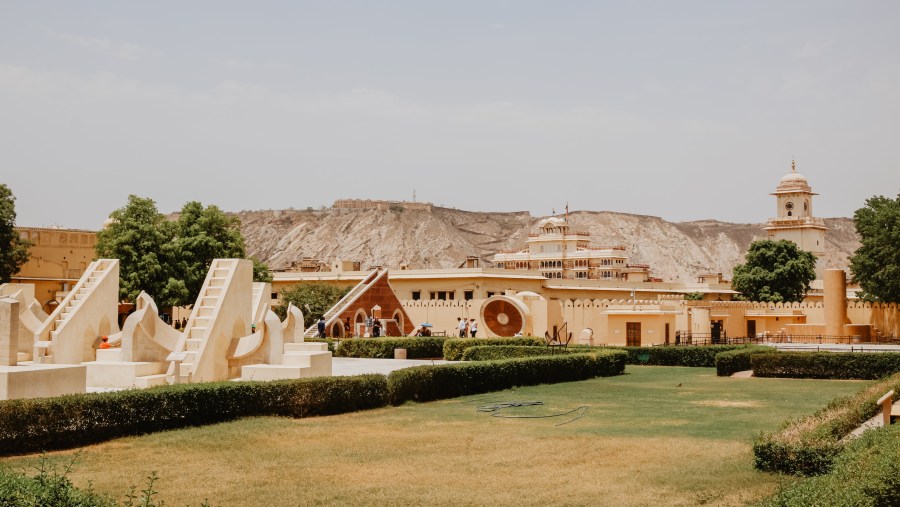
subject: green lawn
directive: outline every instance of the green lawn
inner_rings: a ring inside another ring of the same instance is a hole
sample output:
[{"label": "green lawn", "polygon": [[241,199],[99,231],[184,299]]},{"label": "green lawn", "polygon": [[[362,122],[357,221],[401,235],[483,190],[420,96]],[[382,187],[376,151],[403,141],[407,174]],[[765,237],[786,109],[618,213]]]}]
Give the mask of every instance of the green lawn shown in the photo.
[{"label": "green lawn", "polygon": [[[162,477],[157,485],[167,505],[197,504],[208,497],[213,505],[481,505],[741,505],[771,493],[783,479],[754,471],[750,444],[756,432],[775,429],[785,418],[809,414],[835,398],[861,389],[860,381],[716,378],[714,369],[629,366],[625,375],[573,383],[538,386],[424,404],[414,404],[359,413],[302,420],[262,418],[123,439],[86,448],[71,478],[81,487],[91,482],[96,490],[120,496],[154,470]],[[543,406],[503,410],[505,415],[550,415],[586,406],[583,417],[558,427],[578,415],[536,419],[499,419],[477,411],[477,406],[512,400],[545,402]],[[19,469],[35,465],[38,456],[3,459],[5,465]],[[70,460],[74,451],[49,454],[49,459],[58,464]]]}]

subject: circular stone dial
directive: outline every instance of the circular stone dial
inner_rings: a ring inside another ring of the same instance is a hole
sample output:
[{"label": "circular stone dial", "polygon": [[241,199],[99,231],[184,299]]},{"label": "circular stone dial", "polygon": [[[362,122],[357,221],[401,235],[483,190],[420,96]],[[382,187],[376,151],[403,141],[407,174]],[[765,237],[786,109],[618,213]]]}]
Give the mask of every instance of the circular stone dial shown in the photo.
[{"label": "circular stone dial", "polygon": [[483,313],[486,326],[497,336],[511,336],[523,331],[523,327],[525,319],[520,310],[513,304],[505,300],[495,300],[487,302]]}]

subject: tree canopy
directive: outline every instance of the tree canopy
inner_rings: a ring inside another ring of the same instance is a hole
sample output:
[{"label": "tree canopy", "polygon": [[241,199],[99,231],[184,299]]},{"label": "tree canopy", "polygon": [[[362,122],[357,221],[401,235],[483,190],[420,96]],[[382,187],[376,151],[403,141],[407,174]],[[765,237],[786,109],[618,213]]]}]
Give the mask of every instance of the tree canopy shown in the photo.
[{"label": "tree canopy", "polygon": [[743,299],[754,301],[773,302],[801,302],[808,290],[810,282],[815,279],[815,268],[816,258],[812,253],[801,250],[794,242],[783,240],[778,241],[762,240],[751,243],[745,258],[746,262],[735,266],[733,272],[732,288],[740,293]]},{"label": "tree canopy", "polygon": [[28,248],[32,245],[29,241],[23,239],[15,229],[15,198],[11,190],[6,184],[0,184],[0,283],[7,283],[12,276],[18,272],[21,266],[27,262],[29,258]]},{"label": "tree canopy", "polygon": [[865,205],[854,213],[855,227],[861,238],[861,245],[850,259],[850,268],[853,279],[863,290],[862,298],[870,301],[891,302],[900,302],[900,193],[895,200],[882,196],[876,196],[867,200]]},{"label": "tree canopy", "polygon": [[289,287],[282,290],[282,303],[273,309],[283,320],[288,304],[292,303],[303,312],[305,328],[314,323],[352,289],[350,287],[342,288],[322,283],[308,283]]},{"label": "tree canopy", "polygon": [[[229,217],[216,206],[204,207],[200,202],[192,201],[185,204],[178,219],[172,223],[158,210],[153,200],[131,195],[127,204],[110,215],[111,224],[98,233],[97,252],[100,257],[120,259],[120,291],[122,299],[134,301],[141,290],[148,292],[160,306],[182,306],[192,304],[201,288],[212,260],[218,258],[245,258],[246,254],[239,221],[235,218]],[[265,264],[254,261],[254,280],[271,281]]]}]

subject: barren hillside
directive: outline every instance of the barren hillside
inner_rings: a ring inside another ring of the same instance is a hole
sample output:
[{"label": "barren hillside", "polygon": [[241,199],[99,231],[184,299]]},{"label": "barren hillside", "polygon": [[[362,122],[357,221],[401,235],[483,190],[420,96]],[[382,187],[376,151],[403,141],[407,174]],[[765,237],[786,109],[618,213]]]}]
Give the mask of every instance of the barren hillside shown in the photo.
[{"label": "barren hillside", "polygon": [[[294,261],[306,257],[327,261],[339,259],[359,261],[365,266],[377,264],[393,268],[405,263],[412,267],[456,267],[469,255],[488,256],[498,251],[519,249],[538,220],[527,212],[495,213],[472,212],[435,207],[431,211],[389,210],[349,210],[329,209],[318,211],[281,210],[238,212],[250,255],[267,262],[272,269],[286,268]],[[706,271],[722,272],[730,276],[732,266],[741,261],[750,241],[766,237],[762,224],[734,224],[708,220],[692,222],[672,223],[657,217],[608,212],[581,211],[570,214],[570,221],[577,227],[590,233],[592,242],[598,245],[625,245],[632,261],[650,264],[654,274],[668,281],[693,281],[698,273]],[[827,219],[826,266],[846,268],[849,256],[860,244],[850,218]]]}]

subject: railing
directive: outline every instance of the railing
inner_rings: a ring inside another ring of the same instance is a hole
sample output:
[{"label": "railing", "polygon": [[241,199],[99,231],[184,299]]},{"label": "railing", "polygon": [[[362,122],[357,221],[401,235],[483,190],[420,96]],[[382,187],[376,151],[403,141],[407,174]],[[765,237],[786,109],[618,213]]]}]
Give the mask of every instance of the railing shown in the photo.
[{"label": "railing", "polygon": [[[853,345],[867,343],[876,344],[880,343],[893,344],[900,344],[900,339],[893,336],[887,336],[873,337],[866,342],[859,336],[821,335],[775,334],[768,335],[763,334],[753,337],[727,337],[724,332],[718,336],[708,333],[696,333],[684,331],[676,331],[674,343],[667,344],[671,346],[689,346],[757,344],[824,344],[840,344]],[[803,350],[810,350],[807,346]]]}]

